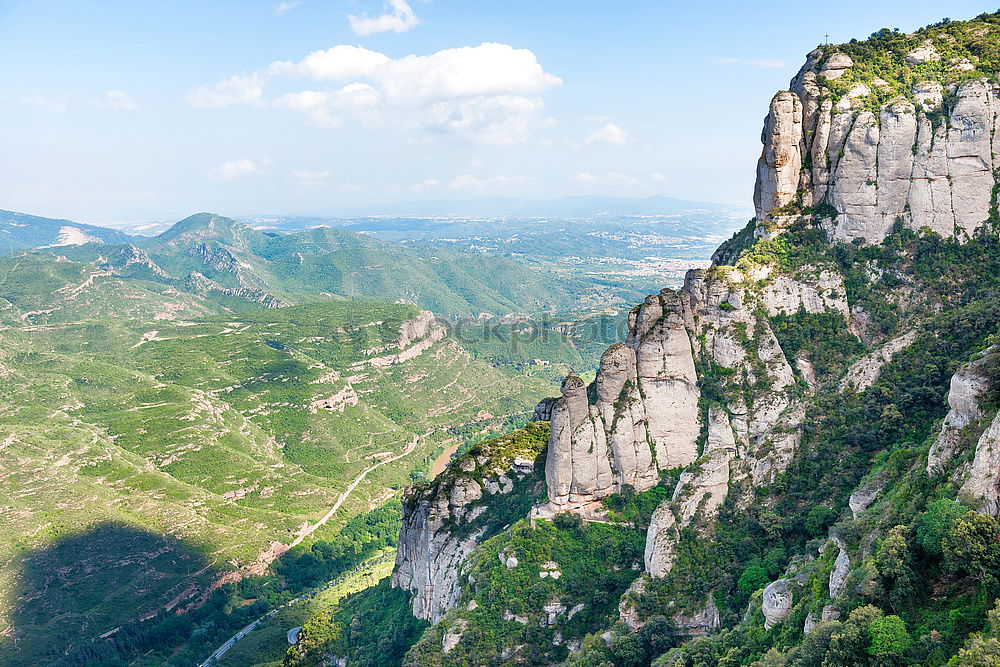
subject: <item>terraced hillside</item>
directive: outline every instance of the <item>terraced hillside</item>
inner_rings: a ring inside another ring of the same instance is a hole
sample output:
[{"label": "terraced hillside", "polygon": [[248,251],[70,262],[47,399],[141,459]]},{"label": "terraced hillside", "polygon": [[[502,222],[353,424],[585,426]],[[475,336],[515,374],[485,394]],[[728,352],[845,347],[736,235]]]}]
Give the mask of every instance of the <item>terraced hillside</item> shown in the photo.
[{"label": "terraced hillside", "polygon": [[559,365],[512,372],[473,358],[426,312],[412,305],[338,301],[225,313],[226,301],[183,292],[166,284],[40,253],[2,258],[0,267],[0,549],[0,665],[79,646],[130,621],[165,610],[195,607],[221,582],[260,572],[291,545],[334,535],[346,519],[387,500],[447,449],[523,420]]}]

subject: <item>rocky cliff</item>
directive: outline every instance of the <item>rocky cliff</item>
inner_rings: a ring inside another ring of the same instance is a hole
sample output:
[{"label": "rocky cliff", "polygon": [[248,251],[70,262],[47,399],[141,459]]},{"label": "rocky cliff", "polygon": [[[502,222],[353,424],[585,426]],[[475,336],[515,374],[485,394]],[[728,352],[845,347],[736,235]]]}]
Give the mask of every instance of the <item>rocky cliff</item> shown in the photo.
[{"label": "rocky cliff", "polygon": [[[754,197],[756,217],[716,252],[712,268],[689,272],[682,289],[650,295],[630,313],[627,338],[606,350],[592,385],[571,374],[562,383],[561,396],[541,403],[535,415],[552,420],[544,466],[547,496],[530,515],[563,523],[614,521],[612,506],[638,494],[670,491],[649,517],[643,557],[645,572],[620,599],[616,627],[585,647],[579,664],[619,663],[618,643],[662,615],[690,637],[734,628],[661,664],[748,664],[761,657],[762,631],[781,625],[782,651],[808,633],[829,639],[833,632],[868,632],[876,620],[919,608],[945,589],[967,602],[976,586],[961,550],[974,530],[948,544],[942,537],[958,518],[1000,513],[1000,418],[997,413],[1000,268],[995,168],[1000,167],[995,132],[1000,112],[1000,13],[964,23],[946,21],[909,35],[883,29],[864,42],[823,46],[812,52],[788,88],[774,96],[765,121]],[[824,664],[870,664],[867,643],[859,657],[828,657]],[[958,639],[940,649],[944,662],[923,651],[920,664],[945,664]],[[926,647],[942,633],[925,624]],[[821,664],[788,660],[758,664]]]},{"label": "rocky cliff", "polygon": [[[591,406],[580,378],[568,377],[552,410],[552,427],[546,471],[550,509],[585,512],[597,501],[627,484],[641,491],[656,484],[663,470],[687,466],[670,502],[660,507],[649,530],[645,567],[655,577],[670,571],[677,531],[696,519],[712,519],[734,484],[750,494],[787,468],[798,447],[806,399],[817,387],[808,350],[791,357],[782,349],[772,328],[775,316],[834,314],[850,334],[869,344],[882,344],[881,332],[871,332],[864,303],[850,303],[843,270],[825,250],[808,261],[788,262],[768,244],[789,230],[807,227],[824,233],[827,247],[846,241],[877,245],[894,229],[906,228],[966,239],[986,224],[995,210],[994,129],[998,121],[1000,88],[993,75],[980,74],[970,59],[942,62],[941,52],[954,52],[954,39],[945,34],[920,41],[891,41],[902,63],[897,69],[876,66],[847,52],[869,53],[853,45],[827,46],[813,50],[787,90],[775,94],[765,121],[754,197],[756,216],[747,229],[718,251],[713,269],[690,272],[682,289],[651,296],[630,314],[628,339],[605,352],[596,381],[596,399]],[[874,383],[882,366],[913,341],[914,332],[905,332],[856,362],[840,381],[840,389],[864,390]],[[712,396],[703,396],[705,384],[712,384]]]},{"label": "rocky cliff", "polygon": [[392,582],[394,586],[412,592],[414,616],[436,623],[457,602],[464,562],[475,547],[526,514],[542,489],[540,456],[549,433],[545,423],[532,423],[522,430],[478,445],[451,462],[444,472],[428,484],[410,486],[404,498],[404,514]]},{"label": "rocky cliff", "polygon": [[823,227],[833,240],[879,243],[898,224],[915,231],[926,227],[943,236],[970,235],[990,216],[998,163],[997,128],[1000,90],[989,62],[976,63],[956,53],[956,38],[947,32],[930,33],[920,42],[883,35],[887,50],[899,60],[887,67],[873,59],[869,51],[852,45],[822,46],[811,53],[787,90],[775,94],[765,121],[754,198],[757,221],[772,232],[805,210],[824,211]]}]

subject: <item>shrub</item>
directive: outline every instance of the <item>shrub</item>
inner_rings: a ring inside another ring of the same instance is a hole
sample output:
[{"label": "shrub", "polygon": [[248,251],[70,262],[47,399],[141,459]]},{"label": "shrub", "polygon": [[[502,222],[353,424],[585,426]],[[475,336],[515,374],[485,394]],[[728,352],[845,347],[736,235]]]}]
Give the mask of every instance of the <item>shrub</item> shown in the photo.
[{"label": "shrub", "polygon": [[868,631],[870,642],[869,653],[876,656],[891,654],[903,654],[912,644],[912,639],[907,630],[903,621],[899,616],[891,615],[873,620],[869,626]]}]

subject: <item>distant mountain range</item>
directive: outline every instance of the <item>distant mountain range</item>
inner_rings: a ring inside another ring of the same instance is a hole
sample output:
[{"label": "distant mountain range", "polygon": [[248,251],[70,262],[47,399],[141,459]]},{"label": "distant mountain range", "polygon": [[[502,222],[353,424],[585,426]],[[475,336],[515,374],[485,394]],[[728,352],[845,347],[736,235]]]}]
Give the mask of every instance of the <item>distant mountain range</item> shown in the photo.
[{"label": "distant mountain range", "polygon": [[236,220],[205,212],[187,217],[155,237],[139,237],[74,222],[6,213],[9,242],[8,251],[33,248],[55,252],[72,262],[95,267],[123,279],[157,284],[211,302],[231,311],[296,304],[319,300],[362,299],[413,303],[441,315],[464,316],[522,314],[576,309],[582,299],[621,300],[629,288],[600,279],[560,276],[533,268],[508,258],[437,248],[412,248],[345,229],[322,227],[284,234],[258,230]]},{"label": "distant mountain range", "polygon": [[120,243],[129,241],[129,235],[117,230],[60,219],[53,219],[4,210],[0,210],[0,253],[30,248],[77,245],[95,241],[109,243]]},{"label": "distant mountain range", "polygon": [[394,216],[443,217],[491,217],[540,218],[550,217],[581,218],[612,216],[646,216],[672,214],[685,211],[701,210],[721,211],[738,209],[742,207],[715,203],[689,201],[659,195],[639,198],[582,195],[543,200],[496,197],[487,197],[462,200],[437,200],[379,204],[360,207],[332,207],[315,213],[316,216],[344,216],[349,217],[386,215]]}]

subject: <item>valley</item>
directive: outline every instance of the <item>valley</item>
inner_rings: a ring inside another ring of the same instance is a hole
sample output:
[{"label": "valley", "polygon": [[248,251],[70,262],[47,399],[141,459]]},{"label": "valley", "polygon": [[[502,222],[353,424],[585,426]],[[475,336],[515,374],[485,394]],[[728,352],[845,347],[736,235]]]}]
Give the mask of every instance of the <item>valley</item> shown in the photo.
[{"label": "valley", "polygon": [[[59,61],[12,54],[23,73],[79,79],[77,93],[21,90],[0,111],[18,170],[0,196],[118,221],[113,228],[0,209],[0,667],[997,667],[1000,652],[1000,12],[850,37],[876,9],[846,0],[836,22],[797,7],[677,7],[486,3],[288,3],[254,6],[186,6],[183,29],[170,30],[170,68],[156,69],[140,44],[80,48],[71,31],[105,27],[77,11]],[[143,25],[168,25],[177,7],[114,6]],[[754,181],[751,208],[702,199]],[[142,87],[96,93],[90,80],[127,81],[144,63]],[[219,204],[237,217],[204,211],[162,223],[168,212]],[[168,30],[129,27],[120,33],[161,43]],[[897,3],[898,21],[925,20],[926,8]],[[16,24],[33,15],[27,5],[2,15]]]},{"label": "valley", "polygon": [[[111,236],[107,243],[73,232],[72,244],[48,243],[77,223],[40,224],[35,247],[0,255],[0,490],[9,500],[4,506],[0,619],[13,645],[0,644],[0,664],[16,664],[22,655],[86,665],[96,655],[90,645],[160,628],[171,614],[207,615],[218,597],[246,606],[273,577],[267,572],[291,567],[316,544],[339,543],[350,520],[390,503],[409,482],[442,471],[455,451],[524,423],[541,396],[569,368],[591,369],[607,335],[587,322],[616,312],[636,284],[556,271],[462,250],[414,249],[332,228],[269,236],[233,220],[207,214],[192,216],[153,238]],[[206,650],[212,640],[239,620],[235,617],[173,656],[178,665]],[[436,313],[408,304],[359,300],[363,297],[414,301]],[[284,583],[273,592],[293,596],[303,585]],[[54,593],[73,589],[92,591],[85,597]],[[128,654],[128,642],[110,651]],[[93,557],[73,557],[82,548]],[[589,289],[594,303],[580,298]]]}]

